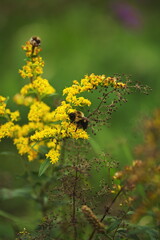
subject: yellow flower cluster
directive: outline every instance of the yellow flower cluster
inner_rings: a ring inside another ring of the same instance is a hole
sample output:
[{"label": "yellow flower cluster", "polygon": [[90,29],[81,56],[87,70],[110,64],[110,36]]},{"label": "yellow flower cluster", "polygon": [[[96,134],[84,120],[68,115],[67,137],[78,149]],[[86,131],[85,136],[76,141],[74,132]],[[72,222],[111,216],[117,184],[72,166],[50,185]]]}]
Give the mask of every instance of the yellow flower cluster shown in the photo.
[{"label": "yellow flower cluster", "polygon": [[126,84],[122,82],[118,82],[116,77],[108,77],[104,79],[103,84],[105,86],[110,86],[116,88],[125,88],[126,86]]},{"label": "yellow flower cluster", "polygon": [[29,121],[40,122],[38,121],[43,121],[43,119],[48,112],[50,111],[50,107],[43,102],[42,102],[36,101],[38,102],[33,103],[30,108],[30,110],[28,114],[28,117]]},{"label": "yellow flower cluster", "polygon": [[19,111],[11,112],[10,109],[6,108],[7,103],[6,105],[7,98],[6,98],[2,96],[0,96],[0,116],[5,118],[9,121],[16,121],[18,120],[20,116]]},{"label": "yellow flower cluster", "polygon": [[10,109],[6,109],[6,113],[10,118],[11,121],[18,121],[18,120],[20,116],[20,115],[19,111],[11,112]]},{"label": "yellow flower cluster", "polygon": [[26,97],[21,94],[20,95],[19,93],[15,95],[13,99],[18,105],[30,106],[31,105],[36,101],[38,101],[36,99],[30,96],[26,96]]},{"label": "yellow flower cluster", "polygon": [[40,96],[50,95],[51,94],[55,93],[55,89],[50,85],[47,79],[44,79],[39,76],[39,77],[36,78],[33,82],[26,85],[21,89],[21,95],[23,96],[27,95],[31,93],[36,93]]},{"label": "yellow flower cluster", "polygon": [[19,70],[19,72],[22,78],[26,78],[26,77],[30,78],[38,76],[42,74],[43,72],[44,62],[41,57],[37,56],[39,57],[32,58],[32,60],[28,61],[27,61],[25,66],[23,66],[22,70]]},{"label": "yellow flower cluster", "polygon": [[51,122],[64,121],[68,119],[69,119],[68,116],[68,112],[69,114],[72,109],[71,105],[67,103],[65,102],[67,101],[62,101],[60,106],[59,106],[53,111],[44,116],[44,120],[47,122]]},{"label": "yellow flower cluster", "polygon": [[46,155],[47,158],[50,158],[50,162],[53,164],[57,163],[59,159],[60,155],[60,151],[57,149],[52,148]]},{"label": "yellow flower cluster", "polygon": [[16,146],[20,155],[21,155],[27,154],[28,156],[28,160],[31,161],[37,158],[38,154],[38,152],[36,151],[37,150],[31,147],[33,146],[29,145],[29,138],[27,137],[18,137],[20,138],[15,139],[17,138],[14,139],[14,143]]},{"label": "yellow flower cluster", "polygon": [[51,94],[55,93],[55,89],[50,85],[47,79],[42,79],[41,77],[37,77],[32,84],[33,85],[33,89],[35,89],[39,95],[44,95]]},{"label": "yellow flower cluster", "polygon": [[4,124],[0,126],[0,140],[3,138],[8,137],[12,137],[12,135],[13,129],[12,129],[14,125],[14,123],[10,121],[8,122],[7,122]]},{"label": "yellow flower cluster", "polygon": [[59,125],[58,124],[56,128],[56,126],[52,127],[47,127],[44,129],[40,131],[36,131],[35,134],[34,134],[30,137],[31,141],[40,141],[48,139],[49,141],[49,139],[53,139],[57,137],[59,133],[58,134],[59,127],[58,129]]},{"label": "yellow flower cluster", "polygon": [[38,54],[42,49],[38,47],[40,46],[35,46],[33,50],[33,45],[31,43],[31,39],[29,42],[28,40],[24,46],[22,46],[22,48],[26,53],[26,57],[30,58],[30,57],[35,56],[39,55]]},{"label": "yellow flower cluster", "polygon": [[28,154],[28,160],[30,161],[38,158],[41,145],[46,148],[46,152],[45,156],[53,163],[57,162],[60,156],[61,146],[63,143],[63,139],[67,138],[80,139],[88,139],[89,137],[87,133],[83,128],[77,127],[77,123],[70,121],[69,116],[70,112],[75,112],[77,107],[90,106],[92,101],[80,95],[81,94],[95,89],[99,87],[106,87],[110,86],[116,88],[124,88],[126,85],[120,82],[115,78],[106,77],[105,75],[94,75],[96,74],[87,75],[79,82],[74,79],[72,86],[64,89],[62,94],[67,96],[56,109],[52,109],[45,103],[41,100],[47,95],[55,94],[55,89],[49,84],[48,80],[41,77],[43,72],[44,62],[42,58],[38,55],[41,50],[40,45],[40,39],[37,37],[32,37],[30,41],[26,42],[26,46],[21,47],[25,50],[27,59],[26,64],[19,72],[22,78],[29,78],[30,82],[20,89],[20,94],[15,94],[14,100],[17,104],[24,105],[29,107],[28,118],[28,123],[21,126],[12,122],[17,121],[19,117],[19,111],[12,112],[8,109],[6,109],[6,98],[0,96],[0,114],[5,116],[8,122],[2,125],[0,131],[0,138],[7,137],[12,137],[20,155]]},{"label": "yellow flower cluster", "polygon": [[104,75],[96,75],[92,73],[91,75],[87,75],[82,79],[81,79],[80,83],[76,80],[73,81],[73,85],[70,87],[64,89],[63,91],[63,95],[67,95],[66,97],[66,101],[71,103],[72,105],[77,106],[82,106],[86,105],[90,107],[91,103],[89,100],[82,97],[77,98],[76,95],[77,95],[86,91],[90,91],[97,88],[98,86],[102,86],[106,87],[110,86],[116,88],[125,88],[126,86],[127,85],[121,82],[118,82],[117,78],[113,77],[107,77]]},{"label": "yellow flower cluster", "polygon": [[26,45],[22,48],[26,51],[26,55],[28,58],[26,64],[19,72],[22,78],[28,78],[30,79],[30,83],[25,85],[21,90],[19,96],[15,97],[15,101],[20,104],[28,105],[32,104],[32,100],[27,98],[23,98],[27,95],[33,94],[37,96],[38,99],[41,99],[47,95],[50,95],[55,93],[55,89],[50,85],[47,79],[43,79],[41,76],[43,72],[44,62],[42,58],[43,57],[38,56],[38,53],[42,50],[39,48],[39,44],[40,40],[38,38],[38,43],[36,43],[36,37],[32,37],[30,41],[26,42]]},{"label": "yellow flower cluster", "polygon": [[88,139],[89,137],[87,133],[87,132],[80,128],[77,129],[77,127],[74,123],[66,122],[68,121],[63,121],[61,124],[61,134],[63,138],[68,137],[69,137],[76,139],[80,139],[78,138],[84,139]]},{"label": "yellow flower cluster", "polygon": [[0,115],[2,115],[2,117],[5,113],[6,105],[6,100],[8,99],[4,98],[6,97],[0,96]]}]

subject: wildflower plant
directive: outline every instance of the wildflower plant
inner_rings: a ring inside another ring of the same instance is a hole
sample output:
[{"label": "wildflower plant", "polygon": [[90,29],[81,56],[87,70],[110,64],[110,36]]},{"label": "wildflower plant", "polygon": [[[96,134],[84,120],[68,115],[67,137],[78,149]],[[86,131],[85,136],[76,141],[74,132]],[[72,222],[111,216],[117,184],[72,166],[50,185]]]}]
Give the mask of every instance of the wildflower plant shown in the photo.
[{"label": "wildflower plant", "polygon": [[[104,125],[108,124],[113,112],[117,110],[121,104],[127,102],[127,95],[131,93],[135,90],[148,94],[150,88],[141,84],[132,82],[128,77],[115,75],[111,77],[92,74],[84,76],[80,81],[74,80],[71,86],[64,88],[62,99],[58,106],[54,107],[48,105],[46,99],[49,97],[56,98],[56,90],[51,85],[48,80],[42,77],[43,73],[44,62],[40,54],[41,50],[41,41],[39,37],[32,37],[22,48],[25,52],[26,57],[24,66],[19,71],[21,77],[27,82],[22,88],[19,93],[14,96],[14,100],[16,104],[25,106],[28,110],[27,120],[24,125],[17,122],[22,118],[18,110],[13,112],[7,108],[7,103],[8,99],[4,97],[0,96],[0,114],[2,121],[0,128],[0,140],[7,137],[13,139],[13,142],[22,158],[39,163],[39,178],[37,172],[37,181],[32,181],[33,172],[29,173],[30,178],[25,178],[32,187],[35,194],[31,193],[30,198],[34,199],[41,207],[42,214],[44,218],[35,232],[31,234],[26,230],[19,232],[17,239],[58,239],[66,239],[66,237],[73,240],[84,239],[121,239],[132,239],[128,232],[133,228],[127,221],[129,207],[122,210],[118,210],[119,206],[126,201],[126,205],[132,200],[126,194],[126,190],[113,177],[110,170],[118,168],[118,163],[109,158],[107,154],[97,156],[93,150],[90,141],[92,135]],[[92,176],[96,173],[100,172],[104,169],[108,170],[107,178],[101,178],[98,185],[100,187],[94,187]],[[99,93],[98,100],[95,106],[89,98],[94,91]],[[111,217],[112,207],[117,203],[115,210],[116,214]],[[123,224],[123,232],[119,230]],[[37,191],[37,184],[40,185]]]}]

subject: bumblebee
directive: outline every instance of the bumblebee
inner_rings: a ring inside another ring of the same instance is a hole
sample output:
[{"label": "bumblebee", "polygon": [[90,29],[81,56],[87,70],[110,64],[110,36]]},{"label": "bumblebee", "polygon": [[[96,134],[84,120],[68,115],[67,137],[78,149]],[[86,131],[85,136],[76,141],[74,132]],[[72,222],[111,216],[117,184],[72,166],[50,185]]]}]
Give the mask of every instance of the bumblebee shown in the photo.
[{"label": "bumblebee", "polygon": [[84,116],[83,112],[79,111],[76,111],[69,114],[69,116],[70,122],[76,124],[77,127],[75,131],[77,131],[78,128],[83,128],[81,129],[86,130],[88,126],[89,120],[88,118]]},{"label": "bumblebee", "polygon": [[41,39],[37,36],[33,36],[32,38],[31,36],[30,42],[33,47],[36,47],[40,46],[41,42]]}]

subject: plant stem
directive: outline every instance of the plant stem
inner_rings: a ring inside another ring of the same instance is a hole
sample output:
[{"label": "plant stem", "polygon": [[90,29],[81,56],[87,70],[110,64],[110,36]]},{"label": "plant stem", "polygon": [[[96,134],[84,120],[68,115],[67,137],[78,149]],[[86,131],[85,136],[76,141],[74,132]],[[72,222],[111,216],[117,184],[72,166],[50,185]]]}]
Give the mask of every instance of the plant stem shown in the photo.
[{"label": "plant stem", "polygon": [[[105,218],[107,214],[108,214],[110,209],[111,209],[112,205],[114,204],[118,197],[120,195],[124,188],[121,188],[114,198],[110,204],[105,210],[105,211],[101,219],[100,220],[101,223]],[[91,234],[88,240],[92,240],[96,232],[96,229],[94,229]],[[109,236],[108,237],[109,239]]]},{"label": "plant stem", "polygon": [[76,218],[76,195],[77,179],[78,179],[77,172],[77,168],[75,165],[75,177],[73,189],[72,202],[73,206],[72,204],[72,221],[74,232],[74,240],[78,239],[77,238],[77,228],[76,223],[77,225]]}]

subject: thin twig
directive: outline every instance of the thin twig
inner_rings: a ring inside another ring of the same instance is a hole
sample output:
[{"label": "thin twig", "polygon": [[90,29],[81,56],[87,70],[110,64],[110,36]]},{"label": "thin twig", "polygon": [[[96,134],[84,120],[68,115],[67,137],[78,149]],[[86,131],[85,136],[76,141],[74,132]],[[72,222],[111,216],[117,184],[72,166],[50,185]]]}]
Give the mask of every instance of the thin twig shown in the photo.
[{"label": "thin twig", "polygon": [[88,118],[98,111],[101,106],[103,102],[107,96],[115,91],[115,89],[113,89],[113,90],[105,94],[101,101],[95,110],[88,115],[87,118]]},{"label": "thin twig", "polygon": [[[120,195],[123,190],[123,188],[121,188],[112,201],[110,205],[106,208],[104,213],[101,219],[100,218],[100,222],[104,222],[103,221],[108,213],[109,213],[109,211],[117,199],[119,195]],[[96,229],[94,229],[91,234],[88,240],[92,240],[95,233],[96,233]],[[109,239],[109,236],[108,237]]]}]

